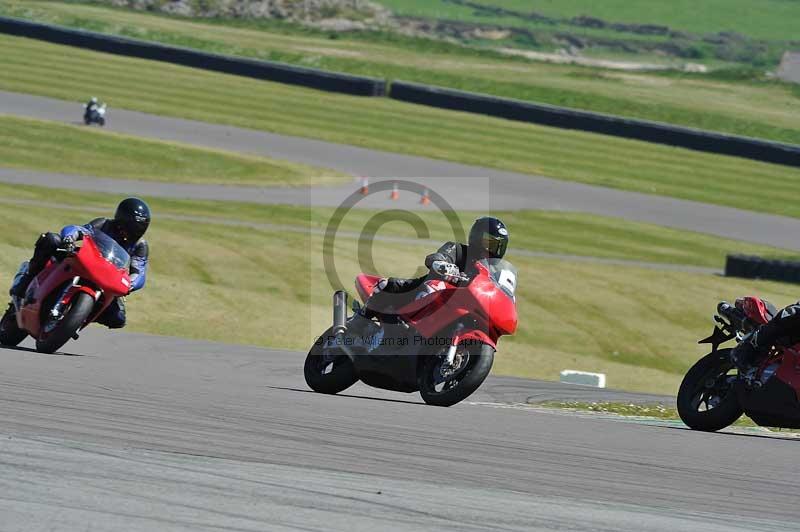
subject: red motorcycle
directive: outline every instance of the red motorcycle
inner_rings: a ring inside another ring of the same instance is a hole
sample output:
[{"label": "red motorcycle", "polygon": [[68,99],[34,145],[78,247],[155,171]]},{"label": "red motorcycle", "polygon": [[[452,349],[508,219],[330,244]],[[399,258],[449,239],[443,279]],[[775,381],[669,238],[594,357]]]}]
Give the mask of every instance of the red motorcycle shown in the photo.
[{"label": "red motorcycle", "polygon": [[721,344],[734,339],[741,341],[761,325],[766,324],[776,315],[777,309],[770,303],[757,297],[745,297],[736,300],[733,306],[726,302],[719,303],[714,319],[716,324],[713,334],[699,343],[712,344],[712,352],[699,360],[685,375],[677,396],[677,409],[682,420],[692,429],[706,431],[716,431],[731,425],[744,413],[758,425],[787,428],[800,428],[800,344],[789,347],[772,347],[767,356],[754,367],[744,373],[738,372],[730,359],[731,349],[717,349]]},{"label": "red motorcycle", "polygon": [[[462,275],[452,283],[441,280],[426,280],[422,296],[370,324],[367,331],[359,335],[348,333],[347,294],[343,290],[334,293],[333,326],[316,340],[305,361],[304,373],[307,384],[316,392],[334,394],[344,390],[360,380],[373,387],[408,393],[419,391],[426,404],[449,407],[471,395],[484,381],[491,369],[499,336],[514,333],[518,324],[515,296],[517,273],[512,263],[499,259],[485,259],[476,263],[473,277]],[[356,279],[356,287],[362,301],[367,301],[381,278],[361,273]],[[361,310],[358,302],[354,300],[353,311]]]},{"label": "red motorcycle", "polygon": [[[130,256],[114,239],[99,231],[85,235],[76,243],[69,241],[31,282],[22,298],[14,296],[0,322],[0,345],[16,346],[29,335],[35,339],[37,352],[53,353],[59,349],[71,338],[78,339],[78,332],[97,319],[116,297],[127,295],[131,285],[129,274]],[[28,266],[24,262],[15,279],[16,283]]]}]

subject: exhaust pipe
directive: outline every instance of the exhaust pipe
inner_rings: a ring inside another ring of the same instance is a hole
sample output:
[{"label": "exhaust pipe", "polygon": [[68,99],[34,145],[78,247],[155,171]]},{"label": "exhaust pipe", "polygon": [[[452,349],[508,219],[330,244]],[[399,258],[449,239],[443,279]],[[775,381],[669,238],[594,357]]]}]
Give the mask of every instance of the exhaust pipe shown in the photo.
[{"label": "exhaust pipe", "polygon": [[345,291],[341,290],[335,292],[333,296],[333,335],[338,336],[346,331],[347,311],[347,294]]},{"label": "exhaust pipe", "polygon": [[332,332],[337,341],[337,345],[351,360],[355,360],[356,355],[348,344],[344,336],[347,329],[346,325],[347,317],[347,292],[339,290],[335,292],[333,298],[333,319]]}]

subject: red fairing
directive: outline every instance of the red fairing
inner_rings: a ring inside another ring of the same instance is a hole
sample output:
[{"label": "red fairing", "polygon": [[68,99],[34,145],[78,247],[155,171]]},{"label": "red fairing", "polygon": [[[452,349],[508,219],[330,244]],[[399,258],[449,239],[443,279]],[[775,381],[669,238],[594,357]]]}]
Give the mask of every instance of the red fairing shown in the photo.
[{"label": "red fairing", "polygon": [[796,395],[800,400],[800,352],[797,351],[800,345],[796,345],[792,348],[785,348],[781,364],[776,373],[777,377],[789,385],[794,389]]},{"label": "red fairing", "polygon": [[421,298],[400,309],[400,314],[424,336],[430,338],[451,328],[456,321],[468,317],[476,323],[475,327],[464,330],[458,336],[462,339],[473,339],[487,343],[495,347],[500,336],[515,333],[517,325],[517,313],[515,300],[497,285],[484,264],[478,262],[476,274],[467,286],[460,287],[440,281],[446,287]]},{"label": "red fairing", "polygon": [[360,297],[362,302],[366,302],[373,293],[375,288],[381,279],[382,278],[378,276],[363,274],[363,273],[356,276],[356,288]]},{"label": "red fairing", "polygon": [[87,323],[91,323],[110,305],[114,298],[127,295],[130,285],[130,278],[127,270],[119,269],[103,258],[90,235],[83,237],[83,245],[75,254],[60,262],[50,261],[42,272],[32,281],[29,290],[34,290],[33,302],[22,306],[17,315],[18,325],[31,334],[34,338],[38,338],[41,332],[42,304],[50,299],[50,295],[70,284],[78,277],[77,284],[67,289],[62,298],[62,303],[68,303],[78,292],[85,292],[98,301],[94,314]]},{"label": "red fairing", "polygon": [[459,335],[459,342],[479,342],[487,344],[496,349],[497,345],[497,340],[489,337],[487,334],[480,330],[476,329],[474,330],[466,331]]},{"label": "red fairing", "polygon": [[751,296],[736,299],[735,306],[744,311],[747,317],[759,324],[767,324],[770,320],[769,314],[762,299]]}]

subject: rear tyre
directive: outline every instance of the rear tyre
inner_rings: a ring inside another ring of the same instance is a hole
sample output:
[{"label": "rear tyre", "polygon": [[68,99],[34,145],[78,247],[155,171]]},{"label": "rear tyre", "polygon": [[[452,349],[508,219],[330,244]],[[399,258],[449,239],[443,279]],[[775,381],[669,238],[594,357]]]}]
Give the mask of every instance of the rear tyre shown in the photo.
[{"label": "rear tyre", "polygon": [[493,363],[495,350],[491,346],[481,343],[474,343],[461,347],[457,353],[457,358],[461,357],[460,364],[456,364],[455,368],[444,368],[446,350],[440,354],[426,357],[418,374],[418,385],[422,398],[427,404],[436,406],[449,407],[465,399],[477,390],[489,374]]},{"label": "rear tyre", "polygon": [[306,382],[313,391],[326,394],[335,394],[345,390],[357,382],[358,378],[353,363],[340,349],[327,349],[323,347],[324,340],[333,332],[329,329],[314,345],[308,353],[304,366],[304,374]]},{"label": "rear tyre", "polygon": [[19,328],[16,321],[15,308],[11,303],[0,320],[0,345],[9,346],[16,346],[28,336],[27,332]]},{"label": "rear tyre", "polygon": [[733,386],[735,377],[727,373],[733,368],[730,359],[730,349],[723,349],[702,358],[687,372],[678,391],[677,402],[677,409],[680,417],[686,425],[695,430],[711,432],[720,430],[734,423],[743,413]]},{"label": "rear tyre", "polygon": [[54,353],[64,345],[69,339],[73,337],[88,318],[94,307],[95,301],[90,295],[84,292],[78,292],[73,298],[68,309],[65,312],[63,316],[53,327],[50,331],[44,331],[47,326],[46,321],[43,325],[43,331],[42,335],[36,342],[36,350],[43,353]]}]

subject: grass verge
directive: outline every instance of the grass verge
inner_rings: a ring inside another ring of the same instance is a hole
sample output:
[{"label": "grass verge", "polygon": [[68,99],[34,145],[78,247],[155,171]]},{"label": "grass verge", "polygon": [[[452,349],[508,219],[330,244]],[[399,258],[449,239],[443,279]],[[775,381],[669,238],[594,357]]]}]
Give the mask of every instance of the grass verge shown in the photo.
[{"label": "grass verge", "polygon": [[[23,92],[76,101],[95,93],[116,107],[308,137],[384,150],[449,160],[610,187],[695,200],[791,216],[800,216],[800,169],[592,134],[539,126],[400,103],[385,99],[369,99],[327,93],[154,62],[108,55],[14,37],[0,36],[0,48],[7,52],[0,56],[0,90]],[[103,65],[104,76],[96,77],[98,63]]]},{"label": "grass verge", "polygon": [[[517,297],[521,323],[517,336],[501,339],[495,373],[554,380],[565,366],[606,373],[613,388],[673,394],[686,369],[704,353],[695,340],[708,334],[708,316],[717,301],[755,292],[781,305],[796,299],[796,286],[676,272],[662,272],[627,266],[580,263],[553,259],[512,256],[521,276]],[[137,331],[304,351],[330,322],[330,292],[322,259],[322,236],[313,230],[312,219],[320,213],[305,213],[309,221],[301,223],[302,210],[262,207],[263,216],[288,223],[294,217],[298,230],[255,224],[234,228],[211,215],[189,221],[174,216],[209,212],[207,203],[169,202],[152,201],[156,218],[148,235],[152,252],[152,268],[146,289],[129,299],[130,329]],[[45,205],[62,195],[50,190],[28,188],[14,193],[26,196],[27,204],[2,203],[0,223],[14,228],[0,244],[0,286],[7,286],[20,261],[29,257],[35,237],[42,231],[98,217],[101,195],[66,195],[62,207]],[[431,246],[427,244],[401,244],[376,240],[373,249],[378,273],[386,275],[411,275]],[[334,251],[339,274],[347,283],[360,269],[356,238],[339,238]],[[104,196],[101,206],[109,213],[117,198]],[[5,200],[11,186],[2,188]]]},{"label": "grass verge", "polygon": [[[399,79],[607,113],[800,144],[800,108],[790,86],[761,75],[740,79],[684,74],[658,74],[619,72],[594,68],[540,63],[459,45],[374,31],[334,34],[283,23],[259,21],[186,19],[78,3],[38,2],[11,0],[0,5],[0,13],[81,28],[221,53],[259,58],[395,80]],[[463,14],[472,10],[462,6],[448,5],[446,9]],[[430,2],[403,9],[426,10],[431,15]]]},{"label": "grass verge", "polygon": [[[714,237],[707,235],[618,219],[585,214],[542,211],[515,211],[494,213],[506,223],[511,233],[511,246],[509,252],[512,256],[518,251],[589,257],[604,259],[705,267],[722,269],[727,253],[738,253],[785,259],[797,259],[797,252]],[[194,201],[146,197],[156,216],[164,215],[175,220],[238,221],[250,226],[276,229],[286,227],[322,235],[336,210],[332,208],[311,208],[304,206],[245,204],[232,202]],[[6,202],[30,202],[34,206],[57,197],[57,205],[88,212],[103,213],[113,206],[115,199],[105,194],[55,189],[48,194],[40,187],[0,184],[0,194]],[[430,232],[430,240],[441,242],[454,239],[449,222],[439,213],[418,212],[420,217]],[[379,211],[355,208],[342,220],[341,230],[357,235]],[[403,223],[390,223],[377,234],[410,240],[419,240],[414,228]],[[467,230],[479,213],[459,213],[462,226]]]},{"label": "grass verge", "polygon": [[0,164],[4,167],[19,168],[93,176],[179,183],[265,186],[270,185],[294,186],[312,184],[324,184],[347,181],[345,177],[335,172],[294,163],[187,146],[170,142],[154,141],[93,128],[0,115]]},{"label": "grass verge", "polygon": [[[535,405],[547,408],[556,408],[577,411],[593,412],[607,414],[614,414],[626,417],[641,417],[679,422],[680,418],[676,408],[659,403],[647,404],[639,404],[614,402],[544,401]],[[743,415],[731,426],[744,427],[758,427],[748,416]],[[780,431],[776,428],[771,430]]]}]

